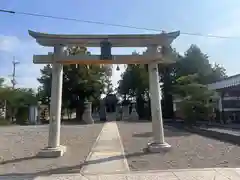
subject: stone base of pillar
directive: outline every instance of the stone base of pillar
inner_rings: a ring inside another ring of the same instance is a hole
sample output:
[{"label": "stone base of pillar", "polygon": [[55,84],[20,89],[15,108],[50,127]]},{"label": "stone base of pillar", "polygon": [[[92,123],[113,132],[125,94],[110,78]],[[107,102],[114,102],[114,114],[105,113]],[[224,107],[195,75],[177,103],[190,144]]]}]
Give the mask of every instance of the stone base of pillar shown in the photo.
[{"label": "stone base of pillar", "polygon": [[55,148],[53,148],[47,147],[41,150],[37,155],[37,157],[47,158],[51,158],[63,156],[67,149],[66,150],[66,146],[63,146],[61,145]]},{"label": "stone base of pillar", "polygon": [[83,114],[82,119],[86,124],[94,124],[94,120],[91,115],[87,114]]},{"label": "stone base of pillar", "polygon": [[122,120],[127,121],[131,118],[130,117],[125,115],[122,117]]},{"label": "stone base of pillar", "polygon": [[82,120],[87,124],[94,124],[94,119],[92,117],[92,103],[90,102],[85,102],[85,108],[84,112],[82,116]]},{"label": "stone base of pillar", "polygon": [[135,108],[133,108],[131,114],[130,115],[130,119],[133,121],[138,121],[139,120],[139,116]]},{"label": "stone base of pillar", "polygon": [[129,112],[129,106],[128,105],[126,106],[127,105],[123,106],[122,111],[122,120],[127,120],[125,121],[129,120],[130,117]]},{"label": "stone base of pillar", "polygon": [[169,145],[169,144],[165,142],[166,143],[158,143],[150,142],[152,143],[148,143],[147,148],[148,152],[157,153],[169,151],[171,147],[171,145]]}]

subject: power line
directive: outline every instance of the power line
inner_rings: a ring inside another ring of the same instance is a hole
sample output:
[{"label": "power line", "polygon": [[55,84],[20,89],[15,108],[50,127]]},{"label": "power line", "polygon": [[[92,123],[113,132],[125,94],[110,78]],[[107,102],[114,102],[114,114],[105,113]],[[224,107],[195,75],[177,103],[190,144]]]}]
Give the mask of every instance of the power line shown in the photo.
[{"label": "power line", "polygon": [[[72,18],[56,16],[40,14],[36,13],[23,12],[19,11],[15,11],[3,9],[0,9],[0,12],[5,13],[13,14],[17,14],[31,16],[47,18],[54,19],[72,21],[79,22],[83,23],[96,24],[108,26],[118,27],[135,29],[142,30],[154,31],[158,32],[162,32],[164,30],[155,29],[151,28],[139,27],[127,25],[118,24],[102,22],[98,21],[87,20]],[[222,36],[198,33],[181,32],[181,34],[186,35],[192,36],[196,36],[212,38],[230,39],[240,39],[240,37],[236,36]]]}]

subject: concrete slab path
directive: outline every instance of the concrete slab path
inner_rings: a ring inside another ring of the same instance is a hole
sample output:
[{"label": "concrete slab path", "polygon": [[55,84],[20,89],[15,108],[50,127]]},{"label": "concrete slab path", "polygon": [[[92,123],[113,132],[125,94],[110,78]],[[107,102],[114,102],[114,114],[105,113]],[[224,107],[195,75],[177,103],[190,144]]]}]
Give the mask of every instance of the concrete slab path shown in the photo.
[{"label": "concrete slab path", "polygon": [[240,169],[238,168],[211,168],[207,169],[182,169],[174,170],[156,171],[134,172],[121,173],[113,174],[104,174],[92,175],[84,174],[86,175],[78,174],[61,174],[45,176],[31,177],[26,177],[28,176],[22,177],[18,177],[14,176],[10,177],[1,177],[0,175],[0,180],[17,180],[15,179],[22,180],[134,180],[132,179],[141,180],[239,180],[240,178]]},{"label": "concrete slab path", "polygon": [[87,158],[84,166],[81,171],[81,173],[86,174],[95,174],[114,173],[129,172],[129,169],[127,161],[124,154],[124,151],[120,135],[119,136],[118,128],[116,122],[111,121],[113,122],[108,122],[104,125],[102,130],[98,138],[97,139],[95,144],[91,152]]},{"label": "concrete slab path", "polygon": [[130,180],[134,179],[139,180],[187,180],[239,180],[240,178],[240,169],[232,168],[211,168],[207,169],[181,169],[175,170],[155,171],[136,172],[132,172],[127,174],[119,174],[109,175],[111,174],[106,175],[90,176],[84,176],[90,180],[118,180],[116,179],[123,180]]}]

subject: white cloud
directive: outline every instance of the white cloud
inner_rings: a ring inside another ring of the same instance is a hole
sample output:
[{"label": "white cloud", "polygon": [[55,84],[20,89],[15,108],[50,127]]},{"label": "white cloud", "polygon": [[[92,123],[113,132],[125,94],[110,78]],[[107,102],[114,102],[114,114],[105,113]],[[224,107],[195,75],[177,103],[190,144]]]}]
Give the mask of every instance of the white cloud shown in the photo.
[{"label": "white cloud", "polygon": [[15,50],[18,45],[19,47],[19,43],[20,43],[18,38],[14,36],[10,36],[0,35],[0,50],[3,51],[9,52],[13,52],[14,48]]},{"label": "white cloud", "polygon": [[32,88],[36,89],[38,85],[37,78],[40,74],[40,69],[43,65],[39,65],[33,64],[32,59],[33,54],[44,54],[48,52],[50,48],[44,48],[38,45],[34,40],[26,39],[21,39],[15,36],[10,36],[0,35],[0,60],[1,58],[0,65],[0,76],[2,76],[6,78],[7,84],[10,84],[10,76],[12,73],[12,61],[14,56],[16,60],[20,62],[20,64],[16,66],[16,79],[18,83],[17,86],[20,87],[25,87]]}]

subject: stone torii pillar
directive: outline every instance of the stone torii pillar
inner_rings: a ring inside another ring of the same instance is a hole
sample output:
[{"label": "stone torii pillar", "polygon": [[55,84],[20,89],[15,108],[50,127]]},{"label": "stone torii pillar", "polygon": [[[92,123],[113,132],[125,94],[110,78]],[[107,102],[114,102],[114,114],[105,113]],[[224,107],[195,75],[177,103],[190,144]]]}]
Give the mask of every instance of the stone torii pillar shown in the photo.
[{"label": "stone torii pillar", "polygon": [[57,58],[64,54],[64,47],[60,45],[54,47],[54,61],[52,65],[52,78],[51,93],[50,112],[49,129],[48,146],[40,151],[37,156],[44,157],[58,157],[63,155],[66,150],[66,147],[60,145],[60,137],[61,117],[61,113],[62,97],[62,93],[63,73],[63,64],[57,63],[55,62]]},{"label": "stone torii pillar", "polygon": [[[164,137],[163,119],[162,117],[161,98],[161,93],[159,76],[158,71],[158,65],[156,62],[152,62],[148,64],[149,80],[149,86],[151,105],[152,127],[153,137],[153,142],[149,143],[148,146],[148,150],[151,152],[160,152],[164,149],[168,149],[172,146],[165,142]],[[151,46],[153,47],[148,47],[147,52],[148,53],[152,55],[159,53],[158,50],[158,46]]]}]

